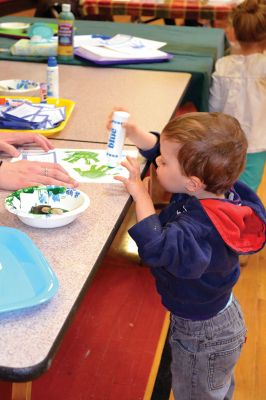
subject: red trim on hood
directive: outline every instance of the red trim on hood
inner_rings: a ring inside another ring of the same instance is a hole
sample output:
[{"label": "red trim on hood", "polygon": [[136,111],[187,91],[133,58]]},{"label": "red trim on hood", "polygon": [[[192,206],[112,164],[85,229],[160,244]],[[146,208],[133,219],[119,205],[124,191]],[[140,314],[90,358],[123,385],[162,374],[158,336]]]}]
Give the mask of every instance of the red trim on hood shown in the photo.
[{"label": "red trim on hood", "polygon": [[260,250],[265,243],[265,224],[257,215],[252,208],[246,206],[236,205],[226,201],[222,201],[214,199],[203,199],[199,201],[226,244],[238,252],[245,253],[254,252]]}]

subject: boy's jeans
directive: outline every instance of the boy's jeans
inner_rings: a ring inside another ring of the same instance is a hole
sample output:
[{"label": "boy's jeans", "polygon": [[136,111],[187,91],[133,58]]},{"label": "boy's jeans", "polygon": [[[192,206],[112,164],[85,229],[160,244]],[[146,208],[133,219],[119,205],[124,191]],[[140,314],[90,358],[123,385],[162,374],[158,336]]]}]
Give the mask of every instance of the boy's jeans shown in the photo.
[{"label": "boy's jeans", "polygon": [[240,307],[237,301],[233,298],[232,302],[226,309],[210,319],[202,321],[192,321],[171,315],[170,336],[170,342],[172,353],[172,361],[171,365],[172,379],[172,388],[175,400],[231,400],[233,395],[234,387],[233,369],[239,357],[243,345],[245,341],[246,333],[245,325]]}]

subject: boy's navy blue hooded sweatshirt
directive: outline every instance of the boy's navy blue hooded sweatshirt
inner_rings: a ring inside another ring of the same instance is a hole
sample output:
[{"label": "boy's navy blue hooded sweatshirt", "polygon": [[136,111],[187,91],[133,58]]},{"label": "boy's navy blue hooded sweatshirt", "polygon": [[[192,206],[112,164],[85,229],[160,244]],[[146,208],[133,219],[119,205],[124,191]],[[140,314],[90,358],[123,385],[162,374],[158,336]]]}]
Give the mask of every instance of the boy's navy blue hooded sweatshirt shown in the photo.
[{"label": "boy's navy blue hooded sweatshirt", "polygon": [[[193,320],[201,320],[211,318],[224,308],[229,300],[232,289],[239,277],[240,272],[239,259],[239,254],[251,254],[260,250],[265,244],[265,226],[266,220],[265,209],[256,194],[243,183],[238,181],[224,199],[207,199],[201,200],[185,194],[174,194],[169,205],[158,215],[154,214],[142,220],[130,229],[129,233],[138,246],[139,254],[143,261],[149,265],[156,281],[157,289],[162,298],[162,302],[169,311],[180,317]],[[158,154],[159,144],[152,149],[141,153],[147,158],[153,160]]]}]

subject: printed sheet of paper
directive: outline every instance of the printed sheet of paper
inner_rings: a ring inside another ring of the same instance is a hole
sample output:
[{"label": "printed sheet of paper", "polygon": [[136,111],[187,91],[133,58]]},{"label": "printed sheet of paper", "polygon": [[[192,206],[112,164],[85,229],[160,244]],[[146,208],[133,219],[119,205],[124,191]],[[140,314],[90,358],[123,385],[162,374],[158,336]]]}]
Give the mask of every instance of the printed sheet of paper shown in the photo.
[{"label": "printed sheet of paper", "polygon": [[[32,161],[38,161],[55,163],[56,162],[60,164],[69,174],[73,178],[78,182],[109,183],[121,183],[112,178],[116,175],[128,177],[128,170],[120,165],[112,168],[107,166],[106,154],[106,150],[102,149],[55,149],[48,152],[45,152],[39,149],[26,149],[21,151],[21,155],[17,158],[12,158],[14,162],[22,159],[26,159]],[[132,157],[138,157],[138,151],[136,150],[125,150],[123,154],[124,159],[128,155]]]}]

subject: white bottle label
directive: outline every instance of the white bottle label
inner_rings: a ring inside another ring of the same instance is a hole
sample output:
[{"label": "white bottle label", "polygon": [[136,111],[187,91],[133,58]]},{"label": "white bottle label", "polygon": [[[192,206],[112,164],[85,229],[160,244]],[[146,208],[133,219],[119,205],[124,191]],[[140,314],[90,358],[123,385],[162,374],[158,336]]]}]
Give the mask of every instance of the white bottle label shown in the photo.
[{"label": "white bottle label", "polygon": [[129,113],[120,111],[113,112],[112,126],[109,134],[109,138],[107,148],[107,162],[109,166],[116,166],[119,162],[121,158],[124,143],[125,139],[125,130],[122,125],[129,117]]},{"label": "white bottle label", "polygon": [[54,68],[49,68],[48,66],[47,73],[47,93],[48,97],[52,97],[57,98],[59,97],[59,78],[58,67]]}]

